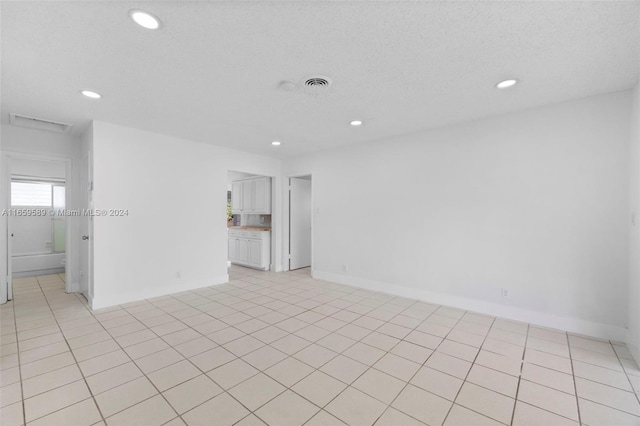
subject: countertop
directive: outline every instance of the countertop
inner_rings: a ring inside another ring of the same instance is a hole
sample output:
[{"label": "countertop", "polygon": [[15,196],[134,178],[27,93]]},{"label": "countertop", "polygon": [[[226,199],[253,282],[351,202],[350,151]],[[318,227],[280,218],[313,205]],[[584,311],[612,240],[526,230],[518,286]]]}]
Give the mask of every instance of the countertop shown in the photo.
[{"label": "countertop", "polygon": [[271,228],[266,227],[246,226],[231,226],[227,228],[230,229],[238,230],[257,231],[271,231]]}]

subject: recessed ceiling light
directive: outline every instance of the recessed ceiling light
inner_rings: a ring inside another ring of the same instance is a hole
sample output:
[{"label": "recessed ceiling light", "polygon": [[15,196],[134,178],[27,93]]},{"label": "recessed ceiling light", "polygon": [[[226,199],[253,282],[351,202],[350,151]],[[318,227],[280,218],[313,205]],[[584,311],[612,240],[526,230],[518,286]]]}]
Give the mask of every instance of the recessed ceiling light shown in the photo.
[{"label": "recessed ceiling light", "polygon": [[160,28],[161,23],[159,19],[153,15],[147,12],[140,10],[130,10],[129,15],[133,21],[144,28],[154,30]]},{"label": "recessed ceiling light", "polygon": [[281,142],[279,141],[273,141],[271,144],[274,146],[280,146],[281,144]]},{"label": "recessed ceiling light", "polygon": [[87,97],[94,99],[100,99],[102,96],[98,93],[88,90],[82,90],[81,93],[82,94]]},{"label": "recessed ceiling light", "polygon": [[499,82],[496,86],[497,88],[502,89],[514,86],[518,81],[515,79],[510,79]]},{"label": "recessed ceiling light", "polygon": [[354,120],[350,122],[350,125],[353,126],[359,126],[363,124],[364,123],[360,120]]}]

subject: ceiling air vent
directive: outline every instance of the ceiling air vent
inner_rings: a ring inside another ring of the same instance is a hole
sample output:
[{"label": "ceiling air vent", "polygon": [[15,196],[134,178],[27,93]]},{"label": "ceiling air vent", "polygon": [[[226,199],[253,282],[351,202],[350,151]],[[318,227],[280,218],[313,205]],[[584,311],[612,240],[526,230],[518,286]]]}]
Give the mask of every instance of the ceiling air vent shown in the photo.
[{"label": "ceiling air vent", "polygon": [[329,87],[332,83],[330,78],[325,76],[319,75],[314,75],[306,77],[303,81],[303,86],[308,89],[324,89]]},{"label": "ceiling air vent", "polygon": [[71,124],[64,123],[22,115],[10,113],[10,123],[17,126],[40,130],[48,131],[58,133],[68,133],[72,126]]}]

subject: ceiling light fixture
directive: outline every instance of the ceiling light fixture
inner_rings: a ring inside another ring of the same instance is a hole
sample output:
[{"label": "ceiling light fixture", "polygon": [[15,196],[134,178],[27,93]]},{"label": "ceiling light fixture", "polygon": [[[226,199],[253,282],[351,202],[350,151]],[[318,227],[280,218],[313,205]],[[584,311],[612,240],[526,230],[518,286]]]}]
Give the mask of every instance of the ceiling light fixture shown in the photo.
[{"label": "ceiling light fixture", "polygon": [[102,97],[99,93],[88,90],[83,90],[82,89],[81,94],[89,98],[95,99],[99,99]]},{"label": "ceiling light fixture", "polygon": [[500,82],[495,86],[499,89],[503,89],[514,86],[518,81],[519,80],[513,79],[510,79],[506,80]]},{"label": "ceiling light fixture", "polygon": [[279,141],[273,141],[271,144],[274,146],[280,146],[281,144],[281,142]]},{"label": "ceiling light fixture", "polygon": [[360,126],[364,123],[360,120],[354,120],[350,122],[350,125],[353,126]]},{"label": "ceiling light fixture", "polygon": [[153,30],[160,28],[161,24],[159,19],[153,15],[147,12],[140,10],[130,10],[129,15],[133,21],[144,28],[148,29]]}]

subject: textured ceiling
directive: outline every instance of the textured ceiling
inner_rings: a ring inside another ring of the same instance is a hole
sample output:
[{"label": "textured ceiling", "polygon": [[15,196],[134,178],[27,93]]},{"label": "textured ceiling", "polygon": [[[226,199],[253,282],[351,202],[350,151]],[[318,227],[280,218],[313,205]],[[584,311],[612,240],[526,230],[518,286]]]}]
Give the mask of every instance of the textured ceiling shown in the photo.
[{"label": "textured ceiling", "polygon": [[[77,134],[84,130],[92,118],[242,150],[285,157],[356,142],[386,138],[439,126],[561,101],[630,88],[638,81],[639,38],[639,3],[618,1],[376,2],[241,2],[1,1],[2,70],[2,123],[13,112],[72,123]],[[278,90],[278,83],[286,79],[298,84],[304,76],[317,73],[332,77],[334,84],[324,93]],[[144,8],[161,18],[164,28],[154,32],[137,27],[127,16],[131,8]],[[502,92],[494,88],[496,82],[511,77],[521,79],[521,84]],[[104,98],[94,102],[78,94],[84,88],[100,92]],[[348,121],[358,118],[366,124],[352,129]],[[275,139],[283,142],[278,149],[269,144]]]}]

